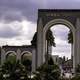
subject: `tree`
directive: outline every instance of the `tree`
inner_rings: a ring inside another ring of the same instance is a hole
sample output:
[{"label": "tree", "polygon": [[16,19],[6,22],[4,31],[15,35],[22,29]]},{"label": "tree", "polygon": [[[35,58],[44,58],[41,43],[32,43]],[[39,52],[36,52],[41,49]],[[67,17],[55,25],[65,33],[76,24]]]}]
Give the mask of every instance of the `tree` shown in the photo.
[{"label": "tree", "polygon": [[[50,44],[51,46],[55,46],[54,37],[52,34],[52,31],[49,29],[47,32],[46,39]],[[36,47],[37,45],[37,32],[36,32],[33,37],[32,41],[31,42],[32,45]]]},{"label": "tree", "polygon": [[7,61],[1,66],[0,75],[0,79],[5,80],[29,80],[26,69],[25,70],[25,66],[23,66],[19,60],[14,64],[13,64],[8,61]]},{"label": "tree", "polygon": [[75,76],[70,80],[80,80],[80,75],[75,75],[77,76]]},{"label": "tree", "polygon": [[[68,34],[68,43],[71,44],[71,59],[73,59],[73,49],[74,51],[73,46],[73,35],[71,29]],[[72,62],[73,64],[73,61]]]},{"label": "tree", "polygon": [[36,48],[37,44],[37,33],[36,31],[31,42],[32,46],[35,46]]},{"label": "tree", "polygon": [[76,68],[76,73],[80,73],[80,64],[78,64]]},{"label": "tree", "polygon": [[[51,46],[54,46],[55,48],[55,44],[54,39],[55,39],[53,35],[51,30],[49,29],[46,34],[47,46],[47,53],[46,58],[46,62],[48,62],[48,51]],[[37,45],[37,32],[36,32],[33,37],[32,41],[31,42],[32,45],[36,47]]]},{"label": "tree", "polygon": [[48,62],[49,65],[54,65],[54,62],[51,55],[50,56]]},{"label": "tree", "polygon": [[73,44],[73,35],[71,29],[68,34],[68,43]]},{"label": "tree", "polygon": [[[39,67],[35,73],[35,77],[33,78],[36,78],[32,80],[60,80],[60,71],[59,66],[53,63],[52,59],[51,58],[47,61],[49,62],[50,62],[50,63],[47,65],[45,64],[47,63],[45,63]],[[52,61],[52,64],[51,62],[50,61]]]},{"label": "tree", "polygon": [[55,44],[54,39],[55,39],[53,35],[51,30],[49,29],[47,32],[46,36],[47,44],[50,44],[50,46],[54,46],[55,48]]}]

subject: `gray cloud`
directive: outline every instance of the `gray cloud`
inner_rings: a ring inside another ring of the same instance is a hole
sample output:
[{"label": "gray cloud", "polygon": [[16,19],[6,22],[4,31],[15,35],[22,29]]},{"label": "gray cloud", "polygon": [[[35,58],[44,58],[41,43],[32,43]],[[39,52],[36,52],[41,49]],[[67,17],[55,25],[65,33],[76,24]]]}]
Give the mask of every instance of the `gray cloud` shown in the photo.
[{"label": "gray cloud", "polygon": [[[22,35],[21,34],[21,26],[16,25],[12,26],[14,25],[9,25],[5,24],[7,25],[2,25],[2,28],[0,25],[0,38],[12,38],[18,36]],[[17,27],[17,28],[16,29],[16,27]]]},{"label": "gray cloud", "polygon": [[7,11],[9,12],[5,12],[5,13],[2,17],[3,20],[7,22],[16,21],[22,21],[23,17],[21,13],[16,11]]},{"label": "gray cloud", "polygon": [[65,56],[66,57],[71,58],[71,46],[69,45],[62,45],[60,44],[58,45],[54,48],[52,48],[52,54],[55,55],[59,55],[61,57]]},{"label": "gray cloud", "polygon": [[59,45],[61,44],[57,45],[57,46],[52,48],[54,54],[55,52],[58,53],[72,53],[70,52],[71,46],[69,45]]},{"label": "gray cloud", "polygon": [[[3,21],[9,23],[16,21],[20,21],[19,22],[25,19],[34,23],[37,23],[37,13],[38,9],[80,9],[80,0],[0,0],[0,21]],[[20,28],[16,30],[16,26],[17,27],[19,26],[17,25],[15,26],[13,25],[7,26],[9,25],[3,25],[2,27],[4,28],[0,28],[0,38],[9,38],[9,39],[17,36],[21,36],[20,35],[23,36],[23,35],[21,35],[21,28]],[[59,53],[63,52],[65,53],[69,53],[69,48],[71,47],[64,45],[58,45],[54,51]],[[65,36],[67,35],[65,33],[67,32],[60,33],[60,31],[56,33],[58,34],[56,35],[60,36],[59,38],[63,40],[67,39],[66,38]],[[34,33],[33,29],[32,29],[27,32],[29,33],[25,35],[24,36],[29,37],[27,39],[29,38],[30,39],[32,38],[32,34]],[[18,39],[22,40],[22,37],[18,38]],[[13,26],[15,27],[15,29],[11,28]],[[30,28],[33,28],[29,26],[27,26]],[[5,40],[7,39],[3,39],[2,41]],[[14,39],[13,42],[14,43],[15,43]],[[27,43],[26,41],[28,40],[26,40],[25,43]]]},{"label": "gray cloud", "polygon": [[80,7],[79,3],[80,5],[80,1],[78,0],[53,0],[55,1],[50,0],[46,2],[46,4],[48,7],[46,8],[50,8],[53,9],[51,8],[60,9],[79,9]]},{"label": "gray cloud", "polygon": [[60,25],[62,24],[58,25],[60,24],[53,26],[51,28],[52,33],[53,31],[53,36],[55,36],[55,38],[58,38],[65,41],[68,39],[69,28],[68,28],[64,25]]},{"label": "gray cloud", "polygon": [[[38,5],[34,3],[29,0],[13,0],[15,1],[8,0],[4,1],[6,0],[1,1],[3,0],[0,0],[0,15],[4,17],[4,21],[5,20],[9,19],[9,21],[12,20],[10,21],[16,20],[20,20],[25,18],[31,21],[35,21],[36,19],[37,7]],[[22,13],[18,15],[19,14],[15,14],[17,13],[15,12]]]},{"label": "gray cloud", "polygon": [[[41,8],[42,9],[46,8],[47,9],[61,9],[59,8],[64,9],[79,9],[80,7],[80,3],[79,5],[80,1],[78,0],[72,0],[74,1],[70,0],[46,0],[48,1],[44,0],[39,0],[41,1],[37,0],[0,0],[0,16],[4,16],[6,18],[3,18],[7,21],[8,18],[10,22],[11,19],[11,21],[16,20],[20,20],[24,18],[24,17],[30,21],[36,22],[37,18],[36,15],[37,17],[37,10]],[[17,14],[16,13],[16,12],[21,13],[19,15]],[[13,15],[12,13],[13,10]]]},{"label": "gray cloud", "polygon": [[58,37],[58,38],[66,41],[67,39],[68,33],[67,35],[65,31],[63,32],[59,32],[57,31],[55,36]]}]

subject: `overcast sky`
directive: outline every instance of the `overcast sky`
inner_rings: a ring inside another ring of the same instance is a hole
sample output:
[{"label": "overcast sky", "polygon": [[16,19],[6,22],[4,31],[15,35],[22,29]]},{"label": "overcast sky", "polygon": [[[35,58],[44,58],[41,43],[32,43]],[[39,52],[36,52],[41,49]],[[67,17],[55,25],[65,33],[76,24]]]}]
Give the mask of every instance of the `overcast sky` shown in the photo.
[{"label": "overcast sky", "polygon": [[[30,44],[30,40],[31,40],[33,36],[36,31],[37,14],[38,9],[79,9],[80,7],[80,0],[0,0],[0,45],[6,45],[4,44],[15,45],[21,45],[26,44],[24,45]],[[66,40],[62,37],[63,35],[63,33],[61,33],[58,30],[58,34],[59,34],[59,32],[61,37],[59,40],[59,38],[56,40],[60,41],[64,41]],[[62,45],[62,47],[64,51],[64,47]],[[69,54],[69,49],[68,50],[67,48],[67,50]],[[58,50],[58,52],[62,52],[60,51]],[[69,48],[68,46],[67,44],[68,49]],[[64,34],[66,37],[65,33]]]},{"label": "overcast sky", "polygon": [[59,55],[61,57],[65,56],[69,58],[71,58],[71,44],[68,44],[68,34],[70,29],[66,26],[64,25],[58,24],[60,25],[56,25],[51,27],[51,31],[52,31],[55,38],[56,47],[52,47],[52,54],[55,55]]}]

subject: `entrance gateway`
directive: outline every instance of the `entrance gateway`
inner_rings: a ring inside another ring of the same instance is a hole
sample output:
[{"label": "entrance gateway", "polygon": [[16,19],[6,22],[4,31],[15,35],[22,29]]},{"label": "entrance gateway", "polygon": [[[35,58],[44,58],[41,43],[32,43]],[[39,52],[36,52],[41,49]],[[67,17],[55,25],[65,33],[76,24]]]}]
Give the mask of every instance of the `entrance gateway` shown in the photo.
[{"label": "entrance gateway", "polygon": [[37,60],[37,67],[38,67],[45,62],[46,47],[46,34],[49,28],[54,25],[58,24],[62,24],[67,26],[72,32],[73,36],[73,47],[72,45],[73,49],[72,50],[73,54],[72,52],[73,58],[73,69],[75,73],[75,69],[78,64],[80,64],[80,10],[73,10],[75,9],[71,10],[56,9],[55,10],[49,9],[39,9],[38,11],[38,15],[37,30],[37,58],[36,56]]}]

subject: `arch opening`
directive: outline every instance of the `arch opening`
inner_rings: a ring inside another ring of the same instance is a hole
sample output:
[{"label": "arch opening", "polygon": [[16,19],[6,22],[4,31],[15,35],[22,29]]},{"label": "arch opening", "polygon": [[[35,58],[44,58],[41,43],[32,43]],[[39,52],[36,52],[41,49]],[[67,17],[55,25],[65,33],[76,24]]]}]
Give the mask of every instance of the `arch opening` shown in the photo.
[{"label": "arch opening", "polygon": [[16,53],[14,51],[10,51],[6,53],[6,59],[5,57],[6,61],[7,61],[13,64],[16,63],[17,59]]},{"label": "arch opening", "polygon": [[22,51],[21,60],[26,59],[32,60],[32,53],[28,51],[24,51],[23,53]]},{"label": "arch opening", "polygon": [[45,60],[44,56],[45,56],[47,48],[46,50],[46,36],[47,32],[49,29],[50,28],[55,25],[58,25],[59,24],[67,26],[72,32],[73,38],[73,46],[72,44],[73,50],[73,68],[75,68],[75,59],[74,55],[75,51],[75,29],[73,25],[68,21],[63,19],[55,19],[49,22],[44,26],[43,33],[43,63]]},{"label": "arch opening", "polygon": [[23,53],[22,51],[21,60],[22,64],[27,68],[27,70],[31,71],[32,69],[32,53],[28,51],[24,51]]},{"label": "arch opening", "polygon": [[[71,35],[72,34],[71,30],[66,26],[62,24],[57,24],[55,25],[50,27],[46,34],[46,52],[48,55],[48,59],[51,57],[53,59],[54,63],[60,66],[62,71],[67,72],[71,72],[73,68],[73,63],[72,65],[73,61],[72,59],[73,57],[73,49],[72,45],[74,44],[73,41],[73,35],[71,36],[67,35],[70,34],[71,31]],[[70,39],[68,39],[69,36]],[[48,40],[47,38],[48,36]],[[72,43],[71,41],[72,39]]]}]

